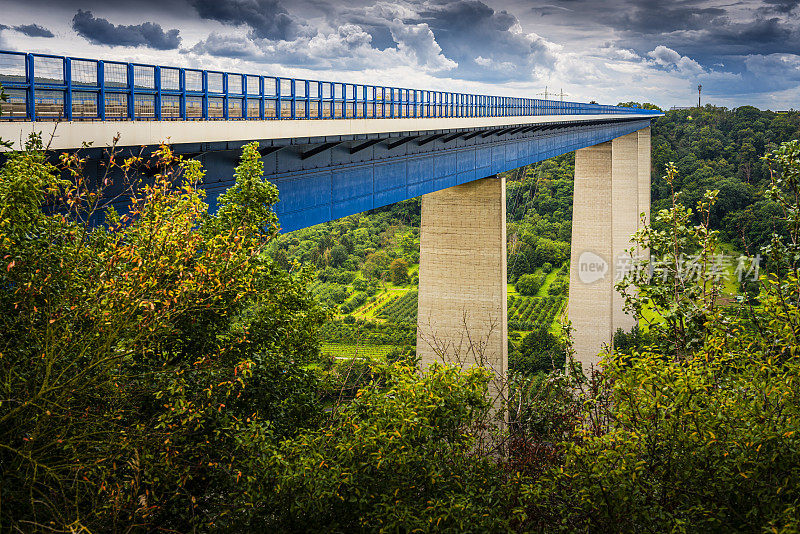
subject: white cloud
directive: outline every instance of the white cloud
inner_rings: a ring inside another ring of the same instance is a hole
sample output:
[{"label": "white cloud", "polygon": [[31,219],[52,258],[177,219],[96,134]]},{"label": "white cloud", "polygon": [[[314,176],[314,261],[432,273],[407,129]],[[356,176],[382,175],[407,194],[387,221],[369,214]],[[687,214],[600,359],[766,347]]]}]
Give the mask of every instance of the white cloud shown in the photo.
[{"label": "white cloud", "polygon": [[392,28],[392,36],[398,43],[397,47],[380,50],[372,46],[372,36],[359,25],[349,23],[343,24],[328,32],[318,31],[312,35],[304,35],[290,41],[284,40],[255,39],[241,34],[223,35],[216,31],[190,48],[188,53],[198,56],[209,56],[230,59],[239,59],[267,65],[288,65],[320,69],[329,69],[350,71],[374,68],[388,68],[402,66],[413,67],[423,72],[438,72],[453,69],[458,65],[442,55],[441,50],[429,28],[425,24],[403,25],[398,21]]},{"label": "white cloud", "polygon": [[647,54],[649,57],[653,58],[655,64],[668,69],[672,68],[683,74],[692,74],[696,75],[706,72],[702,66],[694,60],[686,56],[682,56],[674,50],[663,45],[658,45],[655,49]]},{"label": "white cloud", "polygon": [[609,48],[609,58],[613,59],[617,59],[625,61],[641,60],[641,57],[635,52],[633,50],[627,49]]},{"label": "white cloud", "polygon": [[397,48],[400,53],[405,54],[416,59],[417,64],[431,71],[451,70],[459,65],[441,54],[442,50],[437,42],[433,33],[427,24],[405,24],[399,19],[394,19],[390,27],[392,36],[398,44]]},{"label": "white cloud", "polygon": [[757,76],[764,77],[775,77],[790,80],[797,80],[800,76],[800,55],[790,54],[771,54],[767,55],[754,55],[748,56],[745,60],[745,64],[748,70]]}]

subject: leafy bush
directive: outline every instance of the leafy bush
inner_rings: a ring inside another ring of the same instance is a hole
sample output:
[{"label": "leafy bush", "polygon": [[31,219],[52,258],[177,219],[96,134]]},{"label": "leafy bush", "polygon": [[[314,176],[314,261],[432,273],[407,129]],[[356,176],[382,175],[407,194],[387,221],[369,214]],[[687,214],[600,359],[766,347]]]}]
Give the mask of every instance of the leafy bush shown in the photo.
[{"label": "leafy bush", "polygon": [[513,490],[501,465],[477,452],[475,447],[479,429],[489,413],[485,396],[488,373],[480,367],[463,372],[454,368],[435,365],[421,375],[415,367],[391,366],[379,371],[384,385],[365,387],[336,417],[330,426],[320,431],[306,432],[284,443],[270,460],[276,475],[257,486],[274,515],[265,527],[277,531],[408,531],[433,529],[438,532],[496,532],[508,530],[514,515],[507,512]]},{"label": "leafy bush", "polygon": [[[151,165],[157,175],[146,185],[129,189],[131,203],[125,216],[110,211],[100,219],[104,199],[96,184],[83,177],[78,155],[63,155],[57,167],[49,163],[38,138],[33,137],[23,152],[9,153],[0,173],[0,278],[0,464],[3,474],[0,524],[11,531],[204,530],[213,527],[237,530],[253,516],[253,499],[240,480],[257,477],[254,461],[274,439],[290,436],[320,419],[315,376],[304,369],[317,358],[314,330],[324,318],[305,288],[306,273],[289,274],[263,253],[277,226],[271,206],[277,199],[276,187],[263,180],[257,143],[245,146],[235,185],[219,198],[217,214],[209,214],[196,185],[203,175],[198,161],[178,161],[167,147],[159,148]],[[140,161],[134,157],[115,171],[133,170]]]},{"label": "leafy bush", "polygon": [[409,282],[408,271],[408,262],[401,258],[393,260],[389,267],[390,281],[396,285],[404,285]]},{"label": "leafy bush", "polygon": [[548,288],[548,295],[555,296],[563,295],[567,292],[568,288],[568,281],[564,278],[559,276],[552,282]]},{"label": "leafy bush", "polygon": [[541,274],[525,274],[520,276],[515,285],[516,291],[522,295],[529,296],[536,295],[544,282],[545,276]]},{"label": "leafy bush", "polygon": [[367,289],[368,285],[367,281],[365,279],[361,278],[356,278],[352,283],[354,290],[359,291],[364,291]]},{"label": "leafy bush", "polygon": [[514,358],[509,357],[509,370],[525,375],[532,375],[538,373],[564,369],[566,358],[566,352],[565,348],[554,335],[550,334],[547,330],[534,330],[523,337],[517,353]]}]

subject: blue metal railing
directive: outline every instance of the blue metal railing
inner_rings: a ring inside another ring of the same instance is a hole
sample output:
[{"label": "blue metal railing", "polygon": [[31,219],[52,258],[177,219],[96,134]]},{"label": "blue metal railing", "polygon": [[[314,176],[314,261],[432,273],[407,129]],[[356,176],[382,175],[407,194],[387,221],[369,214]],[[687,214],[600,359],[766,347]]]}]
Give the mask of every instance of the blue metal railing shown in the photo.
[{"label": "blue metal railing", "polygon": [[606,105],[423,90],[245,74],[47,55],[0,51],[0,81],[9,99],[2,107],[1,120],[232,120],[462,117],[611,114],[632,113],[658,115],[655,111]]}]

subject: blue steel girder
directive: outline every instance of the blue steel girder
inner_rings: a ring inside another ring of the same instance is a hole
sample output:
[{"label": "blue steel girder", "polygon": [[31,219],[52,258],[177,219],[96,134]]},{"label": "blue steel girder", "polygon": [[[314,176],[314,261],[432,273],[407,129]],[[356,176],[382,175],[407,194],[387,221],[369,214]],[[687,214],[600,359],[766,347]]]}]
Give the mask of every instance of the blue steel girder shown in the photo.
[{"label": "blue steel girder", "polygon": [[[284,231],[299,229],[472,181],[616,138],[649,126],[650,119],[640,119],[553,124],[534,128],[523,126],[511,128],[503,135],[480,136],[493,128],[480,131],[410,132],[376,135],[368,139],[364,136],[313,138],[261,141],[265,174],[279,189],[280,199],[275,208]],[[208,198],[213,203],[218,195],[231,185],[232,167],[243,143],[236,142],[201,150],[191,145],[175,146],[177,153],[199,153],[206,169]],[[423,142],[410,143],[418,138]]]}]

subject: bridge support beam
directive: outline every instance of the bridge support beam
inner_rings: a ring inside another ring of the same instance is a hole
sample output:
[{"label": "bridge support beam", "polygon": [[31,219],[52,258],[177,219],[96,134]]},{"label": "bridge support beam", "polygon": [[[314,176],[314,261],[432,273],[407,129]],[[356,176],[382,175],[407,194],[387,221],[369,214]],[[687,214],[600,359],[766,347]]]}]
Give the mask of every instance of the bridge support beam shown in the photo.
[{"label": "bridge support beam", "polygon": [[576,151],[569,299],[569,318],[574,329],[574,346],[576,357],[587,373],[598,364],[603,347],[611,344],[614,332],[619,328],[629,332],[636,324],[636,318],[626,314],[623,309],[623,299],[614,289],[615,282],[632,264],[633,259],[627,251],[633,246],[629,238],[640,227],[640,214],[644,212],[649,220],[650,194],[650,127],[612,140]]},{"label": "bridge support beam", "polygon": [[464,368],[480,365],[488,367],[501,379],[490,384],[490,392],[497,407],[507,367],[506,207],[505,179],[494,176],[424,195],[422,201],[417,344],[417,354],[424,368],[434,362],[448,361]]}]

